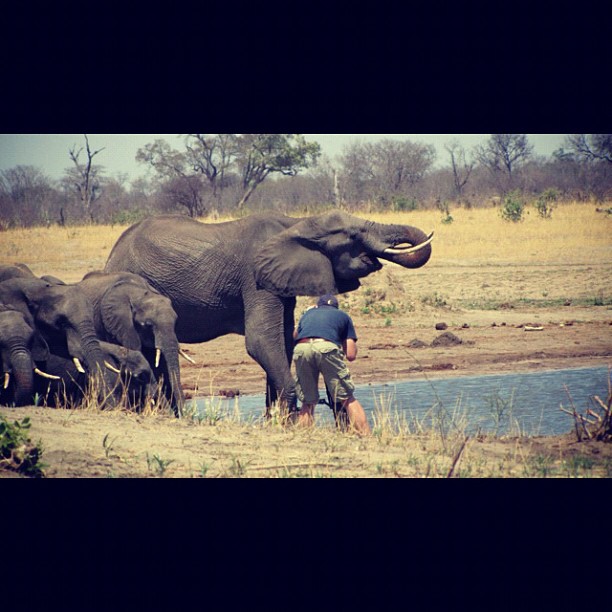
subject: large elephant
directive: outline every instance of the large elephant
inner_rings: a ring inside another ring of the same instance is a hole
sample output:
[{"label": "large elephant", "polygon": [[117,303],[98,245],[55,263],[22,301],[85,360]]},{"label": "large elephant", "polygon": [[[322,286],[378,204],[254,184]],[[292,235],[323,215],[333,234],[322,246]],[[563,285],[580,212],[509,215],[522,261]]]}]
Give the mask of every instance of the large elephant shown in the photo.
[{"label": "large elephant", "polygon": [[[140,351],[133,350],[114,344],[100,341],[105,365],[113,374],[114,384],[112,392],[115,399],[113,404],[135,409],[140,411],[145,403],[156,398],[157,392],[157,385],[153,371]],[[87,393],[88,377],[79,371],[72,360],[51,354],[44,361],[44,376],[41,376],[42,371],[38,370],[34,380],[34,390],[43,404],[52,407],[76,407],[81,404]]]},{"label": "large elephant", "polygon": [[78,368],[86,369],[90,377],[95,377],[99,383],[99,397],[103,403],[114,382],[113,377],[104,364],[104,357],[94,328],[92,307],[85,295],[77,286],[53,285],[38,278],[14,278],[0,283],[0,302],[22,312],[28,324],[39,331],[45,339],[51,353],[75,360]]},{"label": "large elephant", "polygon": [[108,272],[129,271],[144,277],[152,286],[171,299],[178,317],[176,329],[179,342],[200,343],[230,333],[245,334],[247,353],[260,364],[267,374],[267,406],[280,397],[292,410],[295,406],[295,384],[290,371],[293,341],[295,298],[300,295],[313,296],[328,293],[340,294],[358,289],[362,278],[383,268],[379,259],[389,260],[407,268],[418,268],[426,264],[431,255],[431,239],[422,230],[409,226],[377,224],[337,210],[309,218],[293,218],[274,213],[255,215],[240,220],[208,225],[182,216],[161,216],[146,219],[126,230],[112,249],[105,268]]},{"label": "large elephant", "polygon": [[162,391],[178,417],[182,409],[184,398],[180,378],[179,353],[180,349],[175,330],[177,316],[168,297],[161,294],[150,286],[142,277],[126,272],[116,273],[90,272],[77,285],[85,294],[93,306],[94,324],[98,338],[144,353],[158,381],[162,381]]},{"label": "large elephant", "polygon": [[2,377],[0,381],[0,405],[8,405],[23,406],[32,404],[35,388],[35,371],[41,376],[45,375],[42,370],[38,370],[36,362],[45,362],[49,356],[49,349],[47,343],[39,332],[28,323],[23,313],[10,307],[0,304],[0,373]]}]

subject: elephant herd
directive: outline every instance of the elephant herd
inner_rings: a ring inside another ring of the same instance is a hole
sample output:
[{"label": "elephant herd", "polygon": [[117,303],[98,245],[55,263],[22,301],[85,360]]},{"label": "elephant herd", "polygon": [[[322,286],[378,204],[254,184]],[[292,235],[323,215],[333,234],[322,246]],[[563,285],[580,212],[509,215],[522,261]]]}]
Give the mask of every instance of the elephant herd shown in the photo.
[{"label": "elephant herd", "polygon": [[295,218],[272,212],[219,223],[203,223],[183,216],[165,215],[148,218],[128,228],[113,247],[104,270],[87,274],[80,282],[68,285],[53,277],[37,278],[25,265],[0,266],[0,367],[5,380],[0,381],[0,404],[28,405],[36,395],[51,403],[68,394],[82,400],[85,387],[93,382],[101,402],[117,403],[119,393],[138,409],[146,397],[162,398],[179,417],[184,401],[180,380],[179,343],[202,343],[229,333],[244,335],[247,352],[266,373],[266,407],[277,401],[291,411],[296,405],[295,382],[291,372],[296,297],[346,293],[360,288],[360,279],[382,269],[381,259],[412,269],[425,265],[431,257],[432,235],[409,225],[375,223],[335,210],[311,217]]},{"label": "elephant herd", "polygon": [[67,284],[54,277],[38,277],[24,264],[0,265],[0,368],[2,375],[0,386],[0,404],[20,406],[41,403],[50,406],[77,406],[93,394],[103,407],[124,403],[139,410],[148,401],[168,403],[178,415],[183,401],[178,361],[179,347],[175,332],[176,315],[169,299],[155,291],[142,278],[130,273],[90,272],[79,283]]}]

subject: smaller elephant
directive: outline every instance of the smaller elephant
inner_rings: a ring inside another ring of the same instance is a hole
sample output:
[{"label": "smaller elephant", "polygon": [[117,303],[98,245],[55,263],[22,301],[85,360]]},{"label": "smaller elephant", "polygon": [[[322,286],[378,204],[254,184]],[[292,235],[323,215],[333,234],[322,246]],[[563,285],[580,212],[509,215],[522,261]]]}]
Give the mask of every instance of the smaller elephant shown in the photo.
[{"label": "smaller elephant", "polygon": [[[154,374],[147,361],[140,352],[106,342],[100,342],[104,358],[105,366],[115,375],[115,385],[112,392],[115,406],[122,406],[139,411],[149,402],[154,402],[157,395],[157,385]],[[36,376],[34,386],[35,392],[44,405],[52,407],[64,407],[71,408],[79,406],[88,395],[88,376],[80,372],[71,360],[52,354],[43,363],[47,377]]]},{"label": "smaller elephant", "polygon": [[98,271],[88,273],[77,285],[87,297],[92,305],[96,333],[101,340],[118,344],[141,352],[145,356],[154,372],[156,378],[161,385],[160,391],[167,399],[176,415],[180,415],[185,400],[180,379],[179,353],[185,356],[180,349],[175,330],[177,316],[170,300],[151,287],[142,277],[131,273],[108,273]]},{"label": "smaller elephant", "polygon": [[45,362],[50,355],[48,345],[40,333],[28,323],[23,313],[7,306],[0,304],[0,372],[2,376],[0,383],[0,405],[23,406],[32,404],[35,391],[35,379],[50,376],[37,368],[37,362]]}]

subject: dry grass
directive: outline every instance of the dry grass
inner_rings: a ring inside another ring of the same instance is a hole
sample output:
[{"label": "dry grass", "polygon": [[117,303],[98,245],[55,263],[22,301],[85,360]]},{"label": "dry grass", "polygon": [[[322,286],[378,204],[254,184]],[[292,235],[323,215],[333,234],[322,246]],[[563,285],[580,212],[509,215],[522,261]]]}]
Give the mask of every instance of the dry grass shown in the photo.
[{"label": "dry grass", "polygon": [[116,226],[83,226],[63,228],[58,227],[9,230],[0,234],[0,242],[1,248],[0,263],[13,263],[18,262],[27,264],[36,275],[52,274],[67,282],[77,282],[89,271],[102,269],[114,244],[126,227]]},{"label": "dry grass", "polygon": [[435,230],[435,261],[469,262],[473,264],[482,264],[506,262],[510,264],[525,263],[567,262],[574,264],[612,259],[612,216],[597,213],[593,204],[563,204],[554,210],[552,219],[541,219],[534,208],[528,208],[523,221],[518,223],[507,222],[501,219],[499,208],[471,209],[458,208],[450,212],[455,221],[451,224],[443,224],[440,211],[420,211],[409,213],[381,214],[368,215],[369,219],[386,223],[402,223],[415,225],[427,231]]},{"label": "dry grass", "polygon": [[424,478],[609,477],[612,472],[611,447],[598,442],[596,455],[590,448],[573,449],[571,445],[559,445],[556,438],[544,447],[542,439],[467,436],[458,429],[442,436],[436,428],[421,431],[406,426],[397,415],[380,405],[375,429],[371,437],[365,438],[340,433],[330,425],[322,425],[310,430],[282,426],[274,422],[241,423],[232,418],[215,420],[186,418],[179,421],[169,416],[156,414],[145,417],[122,411],[100,412],[86,410],[0,409],[9,421],[27,416],[32,422],[31,437],[42,440],[47,477],[58,477],[301,478]]}]

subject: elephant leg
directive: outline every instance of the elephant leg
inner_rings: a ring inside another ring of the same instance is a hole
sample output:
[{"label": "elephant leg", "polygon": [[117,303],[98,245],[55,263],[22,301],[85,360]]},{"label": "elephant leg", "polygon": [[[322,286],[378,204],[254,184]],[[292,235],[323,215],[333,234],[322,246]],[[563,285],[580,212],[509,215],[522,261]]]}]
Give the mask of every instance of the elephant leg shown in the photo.
[{"label": "elephant leg", "polygon": [[270,418],[271,414],[271,408],[274,404],[279,399],[279,395],[278,391],[275,386],[273,381],[270,376],[266,376],[266,412],[265,414],[266,418]]},{"label": "elephant leg", "polygon": [[282,346],[277,343],[265,342],[260,339],[253,340],[247,337],[246,344],[248,354],[266,371],[266,416],[270,417],[270,410],[275,401],[281,401],[281,412],[291,411],[296,402],[295,384],[286,360],[286,355]]},{"label": "elephant leg", "polygon": [[287,325],[284,302],[275,296],[268,294],[260,297],[259,303],[246,311],[245,334],[246,348],[249,355],[260,364],[266,373],[266,416],[270,416],[270,410],[274,401],[280,401],[282,414],[294,409],[296,402],[295,382],[291,374],[287,337],[292,337],[293,329],[286,329]]}]

